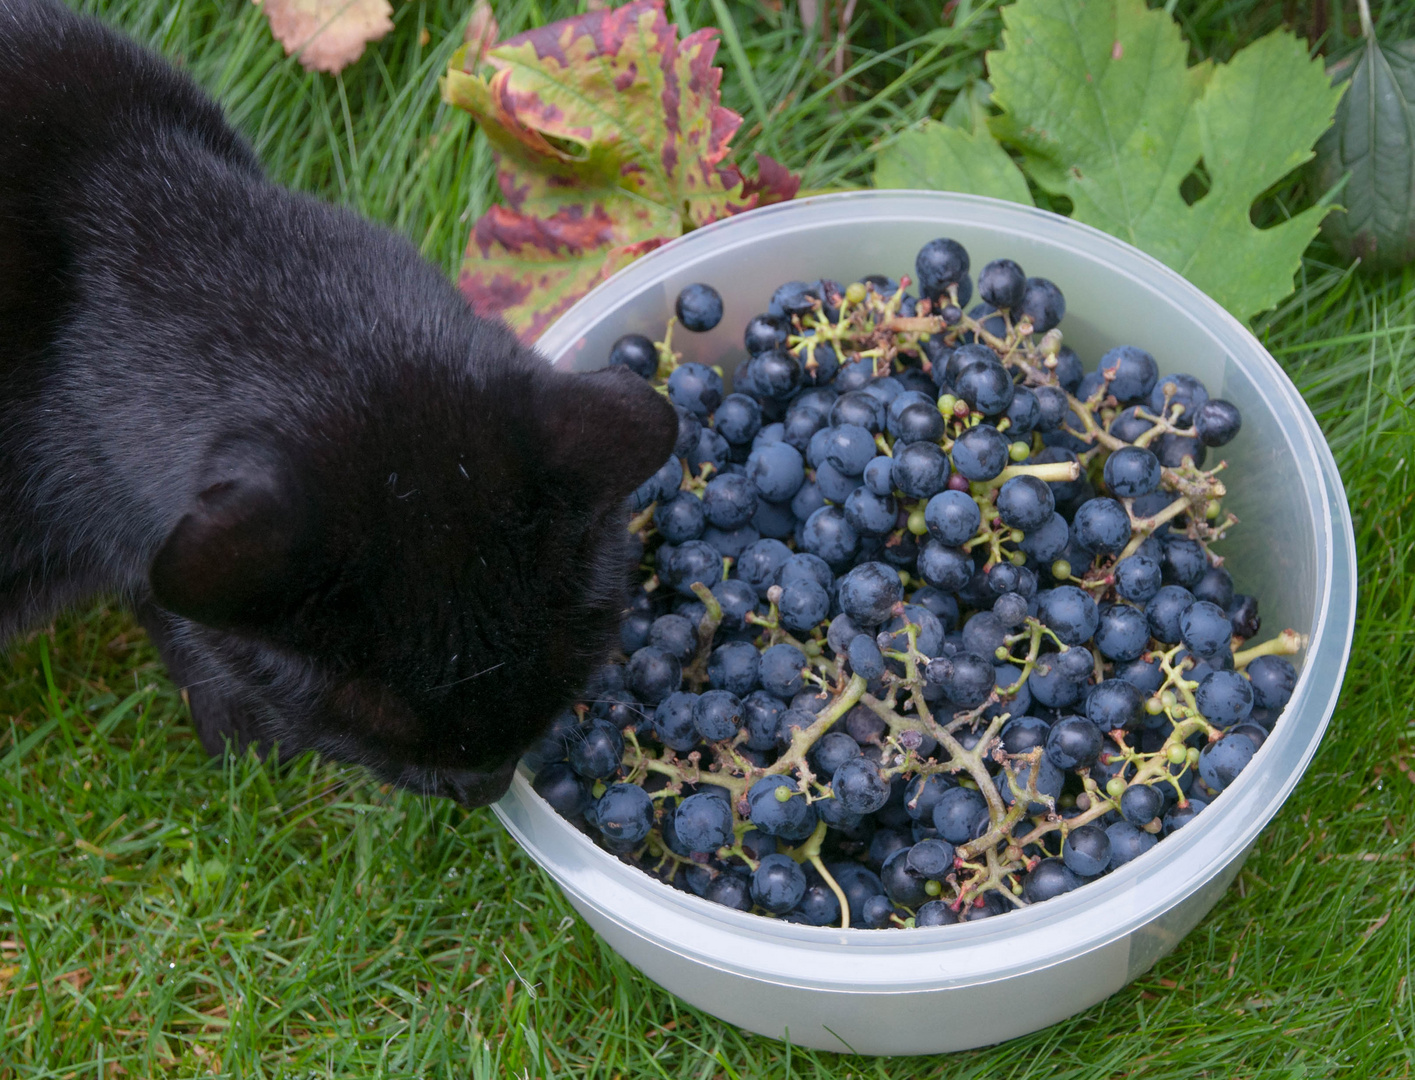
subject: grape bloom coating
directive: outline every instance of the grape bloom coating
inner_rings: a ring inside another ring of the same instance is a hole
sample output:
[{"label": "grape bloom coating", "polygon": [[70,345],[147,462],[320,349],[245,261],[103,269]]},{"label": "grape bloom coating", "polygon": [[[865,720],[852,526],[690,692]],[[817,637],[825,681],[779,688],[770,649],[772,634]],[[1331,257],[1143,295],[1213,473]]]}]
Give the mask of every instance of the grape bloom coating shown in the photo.
[{"label": "grape bloom coating", "polygon": [[732,316],[710,283],[684,288],[662,342],[626,334],[608,357],[654,383],[675,404],[681,425],[674,457],[633,495],[629,528],[643,553],[621,625],[622,656],[605,667],[527,756],[537,793],[609,851],[668,884],[718,903],[790,922],[874,928],[934,926],[991,917],[1071,891],[1137,857],[1205,810],[1253,759],[1292,696],[1303,635],[1287,630],[1259,643],[1258,600],[1238,592],[1215,547],[1237,520],[1223,508],[1225,463],[1208,458],[1241,432],[1241,414],[1189,374],[1160,375],[1157,359],[1135,345],[1117,345],[1090,372],[1061,338],[1066,299],[1057,285],[1000,258],[971,277],[968,251],[942,237],[923,244],[910,277],[785,282],[742,328],[748,356],[728,382],[719,368],[683,361],[671,344],[675,325],[701,332]]}]

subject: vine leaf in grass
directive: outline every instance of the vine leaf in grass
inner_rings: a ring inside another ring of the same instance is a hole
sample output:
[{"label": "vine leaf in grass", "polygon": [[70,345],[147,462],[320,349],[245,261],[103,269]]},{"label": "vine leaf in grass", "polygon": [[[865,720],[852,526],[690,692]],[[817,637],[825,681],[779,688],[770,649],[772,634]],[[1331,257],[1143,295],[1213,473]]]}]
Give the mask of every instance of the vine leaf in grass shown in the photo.
[{"label": "vine leaf in grass", "polygon": [[251,0],[263,9],[270,23],[273,36],[284,46],[287,55],[298,54],[300,62],[307,70],[336,73],[360,57],[368,43],[380,39],[392,29],[392,9],[388,0]]},{"label": "vine leaf in grass", "polygon": [[1022,173],[985,126],[979,123],[972,131],[934,121],[925,122],[905,132],[877,156],[873,181],[876,187],[935,189],[991,196],[1030,205],[1033,201]]},{"label": "vine leaf in grass", "polygon": [[699,30],[680,41],[659,0],[640,0],[616,9],[598,11],[519,34],[486,50],[482,58],[490,73],[480,73],[466,46],[453,56],[444,86],[445,99],[473,114],[498,156],[497,179],[503,203],[488,210],[475,224],[462,269],[461,288],[481,314],[503,316],[524,338],[532,339],[600,280],[635,257],[691,229],[745,209],[794,196],[800,180],[777,163],[758,155],[758,178],[749,181],[727,157],[731,139],[742,119],[719,104],[720,70],[711,65],[718,44],[715,30]]},{"label": "vine leaf in grass", "polygon": [[[1250,222],[1251,205],[1263,192],[1311,157],[1311,146],[1329,124],[1340,94],[1295,37],[1278,31],[1243,48],[1227,65],[1186,65],[1187,48],[1173,19],[1138,0],[1020,0],[1003,9],[1004,49],[988,54],[995,101],[1005,112],[993,121],[993,131],[1022,152],[1024,168],[1044,191],[1071,199],[1075,217],[1144,249],[1184,275],[1241,319],[1268,308],[1289,293],[1302,254],[1329,208],[1319,205],[1262,231]],[[1180,183],[1202,162],[1211,182],[1209,190],[1191,206],[1181,196]]]},{"label": "vine leaf in grass", "polygon": [[1345,259],[1361,257],[1363,267],[1382,271],[1415,260],[1415,40],[1381,46],[1368,27],[1362,50],[1332,68],[1338,82],[1349,78],[1349,87],[1337,111],[1334,127],[1323,136],[1317,147],[1317,181],[1324,190],[1331,187],[1350,174],[1340,196],[1346,210],[1334,213],[1323,222],[1323,230]]}]

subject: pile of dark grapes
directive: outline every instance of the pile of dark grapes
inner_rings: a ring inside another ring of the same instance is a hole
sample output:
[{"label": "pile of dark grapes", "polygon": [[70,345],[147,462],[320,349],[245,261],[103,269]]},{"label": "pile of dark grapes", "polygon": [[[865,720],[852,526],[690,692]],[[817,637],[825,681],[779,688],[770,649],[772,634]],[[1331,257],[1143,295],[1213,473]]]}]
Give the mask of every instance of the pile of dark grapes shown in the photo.
[{"label": "pile of dark grapes", "polygon": [[[679,360],[670,341],[625,335],[608,358],[655,382],[676,407],[681,423],[675,455],[634,496],[630,531],[642,546],[641,575],[621,623],[622,658],[606,667],[529,755],[539,794],[609,850],[667,883],[725,905],[800,923],[875,928],[936,925],[989,917],[1061,894],[1134,859],[1205,809],[1254,757],[1290,698],[1303,636],[1290,631],[1245,648],[1260,627],[1256,598],[1238,593],[1213,546],[1237,520],[1222,509],[1224,464],[1206,460],[1240,431],[1240,412],[1187,373],[1161,377],[1155,358],[1133,345],[1113,348],[1090,373],[1062,339],[1063,293],[1005,258],[981,268],[974,307],[968,254],[956,241],[935,239],[917,254],[917,297],[908,278],[784,283],[743,331],[748,354],[727,388],[721,369]],[[690,332],[711,330],[724,315],[719,293],[700,283],[679,295],[675,320]]]}]

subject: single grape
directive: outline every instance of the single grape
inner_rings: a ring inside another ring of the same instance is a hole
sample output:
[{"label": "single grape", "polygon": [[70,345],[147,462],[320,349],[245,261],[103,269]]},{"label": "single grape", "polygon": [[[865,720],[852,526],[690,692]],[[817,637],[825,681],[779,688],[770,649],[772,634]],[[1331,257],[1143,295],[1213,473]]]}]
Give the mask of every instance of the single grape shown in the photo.
[{"label": "single grape", "polygon": [[1146,604],[1145,611],[1152,636],[1165,644],[1177,644],[1181,641],[1180,620],[1184,613],[1195,602],[1191,592],[1179,585],[1163,585]]},{"label": "single grape", "polygon": [[1110,864],[1111,846],[1110,839],[1105,830],[1095,824],[1087,824],[1070,831],[1062,845],[1062,859],[1067,868],[1082,877],[1092,877],[1104,872]]},{"label": "single grape", "polygon": [[1100,554],[1114,554],[1120,552],[1130,542],[1131,532],[1129,517],[1123,505],[1113,499],[1097,497],[1086,502],[1075,512],[1074,525],[1077,539],[1088,551]]},{"label": "single grape", "polygon": [[1229,649],[1232,632],[1232,626],[1225,611],[1217,605],[1199,599],[1186,609],[1179,621],[1182,642],[1195,656],[1211,661]]},{"label": "single grape", "polygon": [[1060,859],[1050,858],[1040,861],[1026,876],[1023,889],[1023,899],[1030,903],[1041,902],[1063,894],[1076,888],[1082,883],[1074,872]]},{"label": "single grape", "polygon": [[930,899],[925,887],[927,879],[910,865],[909,856],[912,848],[903,848],[892,853],[882,864],[879,876],[888,898],[895,904],[907,907],[916,907]]},{"label": "single grape", "polygon": [[1239,722],[1247,717],[1251,711],[1254,697],[1251,683],[1236,671],[1219,670],[1205,676],[1195,691],[1195,700],[1201,714],[1212,723],[1223,726]]},{"label": "single grape", "polygon": [[1083,717],[1071,715],[1062,717],[1052,724],[1046,738],[1045,751],[1048,758],[1060,769],[1069,770],[1088,767],[1097,760],[1102,748],[1101,732],[1094,723]]},{"label": "single grape", "polygon": [[710,853],[732,842],[733,830],[733,817],[730,803],[714,794],[698,793],[689,796],[678,805],[673,816],[675,830],[680,842],[692,852]]},{"label": "single grape", "polygon": [[1110,382],[1110,392],[1123,404],[1147,402],[1158,379],[1158,368],[1153,356],[1136,346],[1122,345],[1107,352],[1102,358],[1098,369],[1108,377]]},{"label": "single grape", "polygon": [[1158,460],[1150,450],[1140,447],[1126,446],[1111,454],[1104,465],[1104,479],[1106,486],[1117,498],[1134,498],[1146,495],[1156,490],[1161,480],[1161,467]]},{"label": "single grape", "polygon": [[881,774],[878,765],[863,756],[848,760],[837,768],[831,780],[831,787],[836,797],[849,812],[865,815],[873,813],[881,808],[889,798],[890,784]]},{"label": "single grape", "polygon": [[947,903],[939,900],[931,900],[919,907],[915,917],[915,927],[925,927],[951,925],[959,921],[958,916]]},{"label": "single grape", "polygon": [[1128,604],[1119,603],[1110,606],[1101,614],[1094,638],[1095,645],[1106,659],[1123,662],[1135,660],[1146,650],[1150,639],[1150,633],[1148,621],[1143,611]]},{"label": "single grape", "polygon": [[568,818],[576,818],[586,810],[590,798],[588,786],[572,766],[564,762],[552,762],[543,766],[537,773],[532,785],[535,792],[543,798],[559,813]]},{"label": "single grape", "polygon": [[[995,478],[1008,464],[1010,443],[996,428],[986,424],[980,424],[963,432],[954,443],[951,454],[953,465],[961,475],[969,481],[984,482]],[[899,479],[896,472],[896,487]]]},{"label": "single grape", "polygon": [[654,811],[652,798],[644,789],[634,784],[618,783],[609,786],[591,806],[592,823],[608,838],[630,844],[636,844],[646,838],[652,826]]},{"label": "single grape", "polygon": [[1099,730],[1106,731],[1121,728],[1139,728],[1144,717],[1145,695],[1131,683],[1119,678],[1111,678],[1099,683],[1086,699],[1086,715]]},{"label": "single grape", "polygon": [[954,787],[943,793],[934,808],[933,824],[942,838],[953,844],[964,844],[983,835],[991,824],[986,801],[980,792],[970,788]]},{"label": "single grape", "polygon": [[885,669],[884,659],[876,642],[869,634],[859,634],[851,641],[848,651],[848,658],[852,672],[867,680],[873,680],[882,676]]},{"label": "single grape", "polygon": [[1256,658],[1247,665],[1246,672],[1250,680],[1255,705],[1262,709],[1280,710],[1286,706],[1294,690],[1297,677],[1295,667],[1287,660],[1278,656],[1265,655]]},{"label": "single grape", "polygon": [[1022,300],[1018,306],[1018,314],[1027,316],[1031,320],[1034,334],[1044,334],[1059,325],[1064,317],[1066,309],[1065,299],[1060,289],[1048,279],[1037,277],[1027,278]]},{"label": "single grape", "polygon": [[1229,402],[1218,399],[1211,399],[1200,406],[1195,413],[1194,424],[1195,431],[1204,446],[1224,446],[1235,437],[1241,428],[1241,415],[1238,409]]},{"label": "single grape", "polygon": [[807,886],[805,874],[794,860],[783,854],[770,854],[761,860],[751,879],[751,895],[753,900],[764,909],[775,914],[782,914],[796,907],[804,896]]},{"label": "single grape", "polygon": [[764,313],[753,317],[746,325],[744,333],[744,343],[749,356],[784,347],[787,343],[791,329],[789,321],[784,315],[773,315]]},{"label": "single grape", "polygon": [[1201,748],[1198,768],[1200,776],[1208,787],[1216,791],[1222,791],[1231,784],[1252,759],[1256,751],[1253,742],[1246,736],[1239,734],[1230,734]]},{"label": "single grape", "polygon": [[997,510],[1004,523],[1010,527],[1030,532],[1040,528],[1048,523],[1055,511],[1055,499],[1050,487],[1043,481],[1033,476],[1023,475],[1008,479],[998,491],[996,499]]},{"label": "single grape", "polygon": [[998,309],[1012,309],[1022,304],[1026,292],[1027,280],[1021,266],[1009,259],[999,259],[991,261],[978,273],[977,290],[981,298]]},{"label": "single grape", "polygon": [[729,641],[715,648],[709,658],[707,670],[711,688],[727,690],[741,698],[756,688],[758,678],[760,655],[754,645],[748,642]]},{"label": "single grape", "polygon": [[950,284],[958,287],[957,303],[965,306],[971,297],[972,288],[967,276],[970,266],[969,254],[962,245],[952,239],[940,238],[927,242],[916,255],[915,268],[921,294],[935,300],[945,295]]},{"label": "single grape", "polygon": [[896,447],[891,472],[891,476],[894,486],[907,497],[919,499],[928,499],[944,490],[948,481],[950,469],[948,457],[937,444],[929,442],[915,442]]},{"label": "single grape", "polygon": [[611,349],[608,361],[609,365],[624,365],[645,379],[652,379],[657,371],[658,363],[657,350],[653,342],[645,336],[631,333],[617,339]]}]

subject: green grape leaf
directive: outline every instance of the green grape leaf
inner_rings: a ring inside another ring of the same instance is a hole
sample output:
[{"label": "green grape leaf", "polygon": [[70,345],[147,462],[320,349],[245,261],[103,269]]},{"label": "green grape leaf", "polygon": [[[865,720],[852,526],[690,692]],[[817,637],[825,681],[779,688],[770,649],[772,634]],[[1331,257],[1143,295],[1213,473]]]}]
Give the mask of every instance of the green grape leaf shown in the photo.
[{"label": "green grape leaf", "polygon": [[1348,177],[1340,196],[1345,208],[1324,219],[1323,231],[1345,259],[1360,257],[1365,268],[1379,270],[1400,266],[1415,259],[1415,40],[1383,47],[1371,34],[1357,54],[1354,65],[1347,61],[1332,70],[1341,79],[1349,76],[1349,89],[1337,110],[1335,122],[1317,144],[1317,183],[1325,190]]},{"label": "green grape leaf", "polygon": [[[1251,205],[1260,195],[1312,156],[1311,146],[1330,123],[1341,93],[1293,35],[1277,31],[1242,49],[1227,65],[1186,65],[1187,48],[1173,19],[1139,0],[1020,0],[1003,9],[1003,48],[988,55],[994,102],[1004,110],[991,124],[994,134],[1022,153],[1024,169],[1044,191],[1070,199],[1075,217],[1144,249],[1183,274],[1241,319],[1263,310],[1290,293],[1300,257],[1329,208],[1317,205],[1274,227],[1259,230],[1250,220]],[[1209,190],[1190,206],[1179,186],[1201,163],[1210,181]]]},{"label": "green grape leaf", "polygon": [[927,121],[905,132],[877,155],[873,182],[876,187],[944,190],[990,196],[1031,205],[1032,199],[1022,173],[984,125],[979,125],[973,132],[934,121]]},{"label": "green grape leaf", "polygon": [[602,10],[537,28],[489,47],[472,41],[453,55],[443,87],[445,99],[473,114],[495,151],[502,204],[489,209],[473,228],[459,283],[479,313],[500,316],[530,341],[599,281],[633,258],[693,228],[758,205],[794,197],[800,179],[775,162],[758,154],[758,177],[749,180],[726,156],[742,118],[719,104],[720,69],[713,66],[718,32],[700,29],[679,41],[676,26],[666,20],[661,0],[640,0],[612,10]]}]

